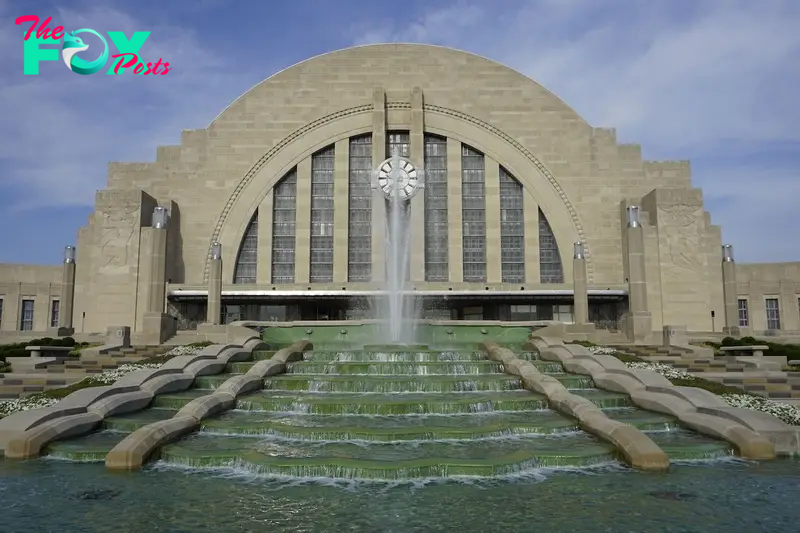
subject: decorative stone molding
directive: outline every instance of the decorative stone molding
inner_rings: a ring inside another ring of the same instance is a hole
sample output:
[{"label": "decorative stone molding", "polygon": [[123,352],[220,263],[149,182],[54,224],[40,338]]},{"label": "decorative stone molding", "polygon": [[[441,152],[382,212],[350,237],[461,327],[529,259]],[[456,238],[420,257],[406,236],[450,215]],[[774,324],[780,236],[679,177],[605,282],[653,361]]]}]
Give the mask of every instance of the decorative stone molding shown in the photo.
[{"label": "decorative stone molding", "polygon": [[581,345],[566,345],[559,340],[535,335],[523,348],[538,350],[541,359],[560,362],[568,372],[590,376],[599,388],[629,395],[634,405],[649,410],[673,415],[685,426],[700,433],[725,440],[735,446],[741,457],[758,460],[771,459],[778,455],[794,455],[800,453],[800,429],[786,424],[777,418],[762,412],[732,407],[716,395],[699,388],[674,386],[668,379],[652,371],[631,369],[613,356],[594,354]]},{"label": "decorative stone molding", "polygon": [[[586,244],[585,252],[587,260],[587,276],[590,282],[594,280],[594,266],[585,232],[577,212],[565,191],[556,178],[539,159],[523,145],[505,132],[482,120],[466,113],[445,107],[428,104],[423,105],[424,112],[451,117],[476,126],[505,142],[523,155],[525,159],[533,165],[551,186],[566,208],[570,219],[578,235],[578,239]],[[247,187],[259,173],[264,166],[290,144],[313,131],[334,122],[354,115],[371,113],[373,109],[372,103],[348,108],[326,115],[299,128],[283,139],[263,155],[242,178],[230,196],[219,216],[209,242],[219,241],[229,216]],[[405,102],[388,102],[387,109],[410,109],[412,104]],[[210,252],[206,256],[203,284],[208,283]],[[239,240],[233,248],[237,249],[242,235],[238,235]]]},{"label": "decorative stone molding", "polygon": [[124,376],[109,386],[92,387],[75,391],[51,407],[19,412],[0,420],[0,446],[8,459],[26,459],[38,456],[46,445],[52,441],[77,436],[91,431],[101,424],[105,417],[133,412],[146,408],[156,395],[185,390],[193,383],[195,377],[219,373],[230,362],[246,360],[254,350],[263,345],[261,339],[254,334],[242,339],[241,344],[214,345],[204,348],[199,354],[175,357],[156,369],[139,370]]},{"label": "decorative stone molding", "polygon": [[665,452],[640,430],[624,423],[610,419],[602,410],[589,400],[571,393],[557,379],[540,373],[536,367],[528,361],[519,359],[512,351],[491,342],[481,343],[488,353],[490,359],[502,363],[505,372],[520,377],[524,388],[532,392],[542,394],[546,397],[550,406],[562,414],[578,420],[582,429],[611,443],[619,450],[627,463],[634,468],[651,471],[663,471],[669,469],[669,458]]},{"label": "decorative stone molding", "polygon": [[159,421],[143,426],[126,437],[107,454],[105,464],[108,469],[130,471],[139,469],[163,446],[197,429],[202,420],[217,415],[234,407],[238,396],[261,389],[265,377],[285,372],[286,362],[302,359],[303,352],[312,348],[311,343],[305,340],[296,342],[291,346],[280,350],[270,359],[257,362],[247,373],[229,378],[213,392],[207,395],[194,399],[182,408],[170,419]]}]

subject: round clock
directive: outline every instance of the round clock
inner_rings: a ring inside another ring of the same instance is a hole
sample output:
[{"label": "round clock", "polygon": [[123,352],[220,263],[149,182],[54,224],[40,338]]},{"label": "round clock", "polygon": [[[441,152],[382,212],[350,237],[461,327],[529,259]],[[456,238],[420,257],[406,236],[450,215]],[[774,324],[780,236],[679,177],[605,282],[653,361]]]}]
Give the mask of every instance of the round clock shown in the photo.
[{"label": "round clock", "polygon": [[397,198],[403,200],[408,200],[416,193],[419,188],[420,182],[418,172],[414,165],[406,158],[395,156],[386,160],[378,167],[377,176],[378,185],[388,199]]}]

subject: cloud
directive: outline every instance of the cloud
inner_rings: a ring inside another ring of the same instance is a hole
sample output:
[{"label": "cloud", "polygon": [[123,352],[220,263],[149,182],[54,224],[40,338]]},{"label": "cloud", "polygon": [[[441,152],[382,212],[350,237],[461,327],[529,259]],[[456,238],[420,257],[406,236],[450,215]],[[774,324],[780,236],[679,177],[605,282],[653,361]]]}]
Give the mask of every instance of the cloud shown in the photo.
[{"label": "cloud", "polygon": [[[364,32],[358,42],[425,42],[463,49],[505,63],[547,87],[595,126],[616,127],[620,142],[641,143],[646,159],[693,159],[695,180],[715,208],[712,214],[715,223],[724,222],[725,237],[739,244],[739,256],[750,260],[785,260],[800,258],[797,207],[786,198],[796,198],[800,176],[800,105],[796,96],[800,73],[796,66],[800,51],[800,3],[790,0],[781,1],[711,0],[699,4],[681,0],[633,2],[614,0],[572,0],[514,1],[497,4],[461,1],[419,13],[413,21],[379,26],[383,30]],[[775,147],[781,147],[781,157],[776,160]]]},{"label": "cloud", "polygon": [[[7,82],[0,86],[0,112],[7,127],[0,130],[0,169],[4,172],[0,188],[18,200],[11,208],[21,209],[48,206],[93,205],[94,191],[105,187],[107,162],[112,161],[153,161],[158,144],[179,144],[181,129],[205,127],[219,109],[224,107],[257,78],[248,72],[230,71],[224,58],[217,55],[189,29],[162,22],[141,22],[128,14],[110,7],[86,4],[86,9],[59,9],[54,15],[50,28],[60,24],[68,30],[88,27],[103,32],[110,30],[122,31],[129,36],[135,31],[151,31],[139,54],[141,59],[154,62],[161,57],[172,65],[172,70],[164,76],[104,75],[105,70],[91,76],[77,76],[58,62],[42,62],[39,76],[22,76],[22,38],[29,25],[15,27],[14,19],[20,13],[1,13],[0,46],[5,50],[19,50],[19,57],[0,71]],[[86,56],[91,57],[92,44]]]}]

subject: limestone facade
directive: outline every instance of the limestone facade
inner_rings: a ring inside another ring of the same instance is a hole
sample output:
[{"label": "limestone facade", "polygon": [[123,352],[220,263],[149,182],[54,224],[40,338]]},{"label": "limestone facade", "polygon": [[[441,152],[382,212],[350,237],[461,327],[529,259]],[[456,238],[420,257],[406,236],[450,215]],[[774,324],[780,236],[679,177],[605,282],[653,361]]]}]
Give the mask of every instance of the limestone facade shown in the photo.
[{"label": "limestone facade", "polygon": [[[389,44],[350,48],[313,58],[267,78],[234,101],[205,129],[183,131],[180,145],[159,147],[154,162],[110,164],[106,189],[97,192],[94,213],[78,232],[71,325],[51,321],[54,301],[60,300],[65,268],[0,264],[0,331],[47,330],[55,325],[78,332],[101,332],[111,325],[129,325],[136,333],[162,321],[161,312],[174,316],[179,328],[191,328],[198,322],[235,319],[349,318],[358,314],[352,299],[385,287],[386,207],[381,191],[370,189],[371,171],[395,149],[424,173],[425,188],[411,202],[405,215],[411,224],[409,277],[413,290],[424,297],[427,317],[571,320],[574,282],[588,294],[588,320],[614,326],[627,316],[630,284],[647,287],[642,300],[649,330],[660,331],[663,325],[686,325],[690,331],[720,331],[726,326],[720,227],[713,224],[700,190],[692,186],[688,161],[644,161],[638,145],[618,143],[613,129],[592,127],[556,96],[533,81],[496,62],[460,51],[425,45]],[[736,288],[736,305],[747,301],[747,320],[735,325],[757,333],[766,329],[800,330],[800,264],[736,264],[727,286]],[[634,239],[627,233],[627,213],[630,206],[640,207],[640,229]],[[165,207],[170,219],[160,233],[151,231],[155,207]],[[582,242],[583,257],[573,262],[574,242]],[[212,257],[213,244],[221,242],[221,256]],[[731,316],[733,297],[729,289],[727,304]],[[163,310],[157,303],[166,294]]]}]

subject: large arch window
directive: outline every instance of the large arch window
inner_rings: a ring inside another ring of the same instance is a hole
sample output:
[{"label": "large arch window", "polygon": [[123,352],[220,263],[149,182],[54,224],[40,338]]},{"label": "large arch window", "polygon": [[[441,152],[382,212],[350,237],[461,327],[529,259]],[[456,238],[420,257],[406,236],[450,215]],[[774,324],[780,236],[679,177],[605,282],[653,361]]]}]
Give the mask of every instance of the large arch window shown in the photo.
[{"label": "large arch window", "polygon": [[501,274],[503,283],[525,283],[525,252],[523,186],[502,167],[500,167],[499,179],[500,183],[500,212],[501,218],[500,222],[501,238]]},{"label": "large arch window", "polygon": [[311,223],[310,246],[310,282],[333,282],[333,240],[334,218],[334,171],[335,153],[334,146],[330,146],[312,155],[311,178]]},{"label": "large arch window", "polygon": [[485,181],[485,166],[484,155],[476,150],[466,145],[462,145],[461,161],[462,165],[462,217],[463,239],[463,282],[486,282],[486,277]]},{"label": "large arch window", "polygon": [[351,138],[349,144],[348,237],[348,282],[371,281],[371,273],[372,261],[371,257],[372,213],[372,194],[371,185],[372,163],[372,139],[370,134]]},{"label": "large arch window", "polygon": [[539,221],[539,238],[540,260],[540,282],[544,284],[551,283],[564,283],[563,269],[560,255],[558,245],[550,225],[545,215],[540,209],[538,213]]},{"label": "large arch window", "polygon": [[[400,157],[410,158],[410,131],[388,131],[386,138],[386,157],[392,157],[396,151]],[[400,204],[400,228],[409,228],[410,220],[410,202],[404,202]],[[405,263],[403,271],[403,275],[406,281],[410,280],[410,253],[405,255]],[[401,250],[408,250],[408,241],[401,246]],[[403,235],[406,240],[410,239],[410,230]],[[390,213],[389,208],[389,201],[385,200],[387,204],[387,214]],[[389,260],[388,252],[385,259]],[[387,264],[387,272],[390,271]],[[388,234],[390,240],[392,235]]]},{"label": "large arch window", "polygon": [[255,212],[246,230],[242,240],[236,261],[234,272],[234,284],[256,284],[258,257],[258,211]]},{"label": "large arch window", "polygon": [[425,186],[424,200],[425,214],[425,280],[431,282],[445,282],[449,280],[448,206],[447,179],[447,142],[445,138],[432,135],[425,135],[425,172],[424,176]]},{"label": "large arch window", "polygon": [[286,175],[273,189],[273,225],[272,248],[272,284],[283,284],[294,283],[295,241],[297,173],[295,168]]}]

